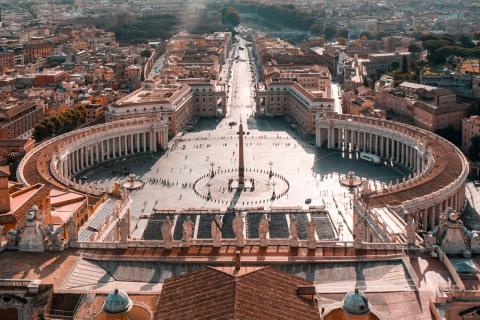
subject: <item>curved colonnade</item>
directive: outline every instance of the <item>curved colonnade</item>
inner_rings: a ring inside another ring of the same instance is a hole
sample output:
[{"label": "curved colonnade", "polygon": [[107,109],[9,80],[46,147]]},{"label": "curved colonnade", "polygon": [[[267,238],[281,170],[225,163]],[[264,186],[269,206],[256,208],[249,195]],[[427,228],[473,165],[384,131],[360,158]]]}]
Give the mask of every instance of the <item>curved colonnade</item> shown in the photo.
[{"label": "curved colonnade", "polygon": [[398,184],[392,184],[380,189],[368,192],[364,197],[365,204],[370,207],[389,207],[400,213],[404,209],[416,215],[416,219],[419,223],[419,229],[429,230],[438,223],[439,215],[449,207],[461,212],[465,203],[465,184],[469,171],[469,164],[462,152],[450,142],[431,132],[405,124],[386,120],[330,113],[321,113],[316,120],[316,147],[326,146],[330,149],[338,149],[344,152],[366,152],[403,166],[412,170],[409,178]]},{"label": "curved colonnade", "polygon": [[[146,152],[156,152],[168,146],[168,124],[152,118],[136,118],[132,119],[122,120],[98,125],[77,130],[64,134],[41,143],[23,158],[17,170],[17,179],[27,185],[39,182],[70,188],[90,195],[99,196],[108,190],[75,180],[74,176],[98,164],[118,158]],[[40,176],[32,174],[38,173]]]}]

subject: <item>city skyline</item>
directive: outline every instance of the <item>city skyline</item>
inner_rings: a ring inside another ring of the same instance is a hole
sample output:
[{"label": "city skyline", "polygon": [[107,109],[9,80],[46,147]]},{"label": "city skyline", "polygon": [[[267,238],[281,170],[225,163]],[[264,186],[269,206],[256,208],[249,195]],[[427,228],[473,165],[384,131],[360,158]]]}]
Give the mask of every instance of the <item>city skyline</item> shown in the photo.
[{"label": "city skyline", "polygon": [[124,0],[37,0],[16,2],[0,0],[0,320],[61,319],[157,320],[164,319],[286,319],[354,320],[389,319],[480,319],[480,1],[306,0],[302,1],[266,0]]}]

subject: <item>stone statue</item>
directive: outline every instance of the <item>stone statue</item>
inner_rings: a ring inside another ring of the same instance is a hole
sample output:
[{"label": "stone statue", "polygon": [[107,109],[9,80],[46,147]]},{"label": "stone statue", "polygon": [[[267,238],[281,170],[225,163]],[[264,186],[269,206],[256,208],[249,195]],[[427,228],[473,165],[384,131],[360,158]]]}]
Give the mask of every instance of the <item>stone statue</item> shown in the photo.
[{"label": "stone statue", "polygon": [[436,239],[436,238],[431,231],[424,235],[424,244],[426,248],[431,249],[432,249],[434,245],[436,245],[437,240]]},{"label": "stone statue", "polygon": [[235,234],[236,238],[237,246],[239,247],[243,247],[244,245],[244,218],[242,213],[241,213],[236,212],[234,220],[233,218],[233,230]]},{"label": "stone statue", "polygon": [[10,229],[7,233],[7,249],[10,250],[16,250],[18,249],[19,235],[20,234],[19,230],[14,229]]},{"label": "stone statue", "polygon": [[20,238],[18,245],[19,251],[34,252],[45,252],[45,237],[43,225],[40,224],[37,220],[37,215],[39,215],[39,211],[38,207],[34,205],[27,214],[26,219]]},{"label": "stone statue", "polygon": [[211,235],[213,242],[213,247],[220,247],[221,243],[222,231],[221,231],[223,223],[220,217],[221,216],[215,215],[211,223]]},{"label": "stone statue", "polygon": [[412,215],[409,215],[407,219],[406,232],[407,239],[407,243],[410,245],[415,245],[416,243],[416,234],[418,225],[414,219]]},{"label": "stone statue", "polygon": [[313,219],[307,223],[307,245],[308,249],[315,249],[316,247],[316,240],[315,236],[316,228],[316,224],[314,220]]},{"label": "stone statue", "polygon": [[123,216],[118,223],[119,236],[119,240],[122,242],[126,242],[129,237],[129,225],[127,216]]},{"label": "stone statue", "polygon": [[69,242],[76,241],[77,241],[78,236],[78,232],[75,220],[73,217],[70,217],[70,218],[67,223],[67,237]]},{"label": "stone statue", "polygon": [[63,251],[65,248],[65,241],[62,235],[60,235],[64,232],[62,228],[57,228],[56,231],[50,223],[47,228],[48,242],[48,244],[47,249],[51,251]]},{"label": "stone statue", "polygon": [[478,231],[473,231],[471,232],[470,241],[470,249],[474,252],[478,252],[480,249],[480,242],[479,235]]},{"label": "stone statue", "polygon": [[290,235],[290,246],[293,247],[298,247],[298,221],[295,216],[291,215],[290,216],[290,231],[289,229]]},{"label": "stone statue", "polygon": [[264,214],[261,219],[259,223],[258,231],[259,235],[260,247],[267,247],[268,245],[267,235],[269,231],[269,220],[266,214]]},{"label": "stone statue", "polygon": [[362,195],[368,195],[371,191],[370,184],[369,186],[369,181],[367,180],[366,179],[363,183]]},{"label": "stone statue", "polygon": [[170,220],[169,216],[167,216],[161,227],[161,229],[162,236],[164,243],[164,247],[167,249],[171,249],[173,245],[173,239],[172,232],[173,224]]},{"label": "stone statue", "polygon": [[191,219],[190,216],[187,216],[186,220],[182,223],[183,235],[182,240],[185,242],[189,243],[193,240],[192,239],[194,228],[194,224]]},{"label": "stone statue", "polygon": [[464,225],[463,221],[459,218],[459,214],[453,209],[449,207],[440,216],[440,223],[425,235],[424,243],[427,248],[432,249],[434,245],[438,245],[444,253],[452,255],[457,255],[461,254],[465,257],[470,257],[473,253],[477,253],[480,251],[479,245],[478,232],[468,230]]}]

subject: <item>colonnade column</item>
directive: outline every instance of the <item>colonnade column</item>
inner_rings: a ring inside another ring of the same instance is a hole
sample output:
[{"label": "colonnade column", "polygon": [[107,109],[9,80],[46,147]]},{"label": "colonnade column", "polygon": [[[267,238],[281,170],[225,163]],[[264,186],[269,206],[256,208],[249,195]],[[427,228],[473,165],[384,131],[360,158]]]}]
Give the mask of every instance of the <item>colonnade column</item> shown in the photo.
[{"label": "colonnade column", "polygon": [[138,134],[135,134],[136,138],[136,152],[140,152],[141,148],[140,150],[140,133],[136,133]]},{"label": "colonnade column", "polygon": [[146,132],[143,132],[142,137],[143,135],[143,150],[145,153],[147,149],[146,148]]}]

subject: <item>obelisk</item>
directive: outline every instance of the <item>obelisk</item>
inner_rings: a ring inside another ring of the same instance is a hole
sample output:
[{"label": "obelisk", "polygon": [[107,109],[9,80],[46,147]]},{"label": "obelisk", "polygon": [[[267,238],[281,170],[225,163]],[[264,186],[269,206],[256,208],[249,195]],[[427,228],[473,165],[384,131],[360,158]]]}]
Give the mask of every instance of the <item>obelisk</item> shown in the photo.
[{"label": "obelisk", "polygon": [[238,178],[238,186],[239,188],[243,188],[245,184],[245,180],[244,175],[245,171],[244,162],[244,154],[243,137],[244,133],[243,130],[243,126],[241,122],[240,121],[239,132],[239,157]]}]

